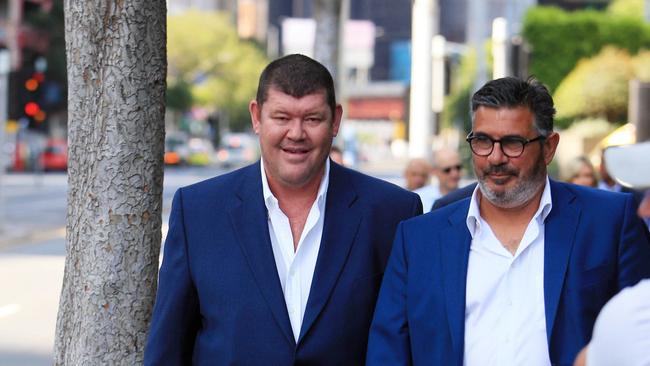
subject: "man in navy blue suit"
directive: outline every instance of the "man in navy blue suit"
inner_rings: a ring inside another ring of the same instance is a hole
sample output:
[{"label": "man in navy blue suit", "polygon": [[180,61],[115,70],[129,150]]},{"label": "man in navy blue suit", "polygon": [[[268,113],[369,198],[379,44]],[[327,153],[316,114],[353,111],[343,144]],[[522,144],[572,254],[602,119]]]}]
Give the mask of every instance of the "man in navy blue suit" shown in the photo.
[{"label": "man in navy blue suit", "polygon": [[595,319],[603,305],[620,290],[650,276],[650,245],[647,232],[635,213],[632,195],[606,192],[552,181],[547,177],[547,166],[552,160],[560,138],[553,128],[554,106],[548,90],[536,81],[509,77],[491,81],[474,94],[472,101],[472,130],[467,139],[473,154],[474,171],[479,181],[471,196],[422,216],[408,220],[399,226],[380,292],[369,339],[367,365],[571,365],[577,353],[590,339]]},{"label": "man in navy blue suit", "polygon": [[249,103],[253,129],[259,136],[262,157],[260,162],[225,175],[179,189],[174,198],[159,280],[159,287],[145,354],[145,364],[256,365],[359,365],[364,363],[368,333],[380,284],[398,222],[423,212],[419,197],[398,187],[343,167],[328,160],[328,153],[341,123],[342,107],[336,104],[332,77],[324,66],[306,56],[290,55],[271,62],[261,74],[256,99]]}]

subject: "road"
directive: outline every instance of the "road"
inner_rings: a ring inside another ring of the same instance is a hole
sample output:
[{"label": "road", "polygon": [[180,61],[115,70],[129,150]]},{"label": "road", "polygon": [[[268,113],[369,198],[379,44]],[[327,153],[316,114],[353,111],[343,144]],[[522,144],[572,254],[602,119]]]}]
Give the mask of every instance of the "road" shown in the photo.
[{"label": "road", "polygon": [[[67,191],[67,176],[63,174],[9,174],[4,177],[0,193],[0,222],[2,227],[0,231],[0,366],[30,366],[51,365],[57,308],[62,283],[65,257],[65,230]],[[163,196],[163,221],[165,230],[172,197],[177,188],[222,173],[215,169],[182,168],[167,170],[165,174]]]},{"label": "road", "polygon": [[[63,277],[65,254],[65,231],[67,188],[67,176],[63,174],[10,174],[3,177],[0,193],[0,366],[32,366],[51,365],[57,309]],[[207,168],[181,168],[177,169],[167,169],[165,173],[163,195],[163,233],[165,233],[173,194],[180,187],[223,173],[223,171]],[[375,171],[375,175],[393,182],[400,182],[396,174]]]}]

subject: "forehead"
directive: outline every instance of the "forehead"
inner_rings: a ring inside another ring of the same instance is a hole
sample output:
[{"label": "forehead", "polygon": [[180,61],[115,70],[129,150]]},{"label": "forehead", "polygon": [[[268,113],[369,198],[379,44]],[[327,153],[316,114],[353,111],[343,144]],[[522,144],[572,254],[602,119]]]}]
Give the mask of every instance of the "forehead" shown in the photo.
[{"label": "forehead", "polygon": [[474,133],[480,132],[496,137],[508,135],[517,135],[526,136],[534,130],[534,114],[526,107],[521,106],[512,108],[493,108],[484,106],[480,106],[475,112],[473,129]]},{"label": "forehead", "polygon": [[267,106],[274,108],[308,107],[314,108],[323,107],[327,107],[326,96],[324,90],[318,90],[300,97],[295,97],[289,94],[285,93],[279,89],[274,87],[270,87],[267,93],[266,99],[262,106],[263,108]]}]

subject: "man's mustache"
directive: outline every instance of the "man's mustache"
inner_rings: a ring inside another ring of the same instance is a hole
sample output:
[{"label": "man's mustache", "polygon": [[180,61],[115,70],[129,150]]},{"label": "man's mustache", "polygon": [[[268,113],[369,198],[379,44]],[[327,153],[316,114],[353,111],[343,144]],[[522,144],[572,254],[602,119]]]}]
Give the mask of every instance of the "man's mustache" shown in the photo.
[{"label": "man's mustache", "polygon": [[518,171],[515,169],[504,164],[502,165],[491,165],[486,169],[483,170],[483,171],[485,175],[494,174],[513,175],[517,175]]}]

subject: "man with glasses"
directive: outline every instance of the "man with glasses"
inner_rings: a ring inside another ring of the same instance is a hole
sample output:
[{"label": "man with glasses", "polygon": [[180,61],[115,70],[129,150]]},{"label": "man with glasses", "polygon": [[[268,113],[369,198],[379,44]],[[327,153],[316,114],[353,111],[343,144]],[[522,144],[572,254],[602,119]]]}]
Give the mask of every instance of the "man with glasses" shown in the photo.
[{"label": "man with glasses", "polygon": [[457,189],[462,175],[462,165],[458,152],[449,148],[443,148],[434,152],[433,157],[432,172],[436,179],[438,184],[429,184],[414,191],[421,197],[424,210],[430,210],[436,200]]},{"label": "man with glasses", "polygon": [[570,365],[579,351],[590,339],[596,316],[603,305],[620,290],[650,276],[650,245],[647,234],[635,213],[631,196],[586,188],[548,180],[547,170],[559,142],[559,135],[553,131],[554,106],[548,90],[539,82],[508,77],[487,82],[472,98],[473,128],[467,139],[473,153],[473,162],[478,184],[471,197],[400,224],[382,284],[369,339],[367,365]]}]

